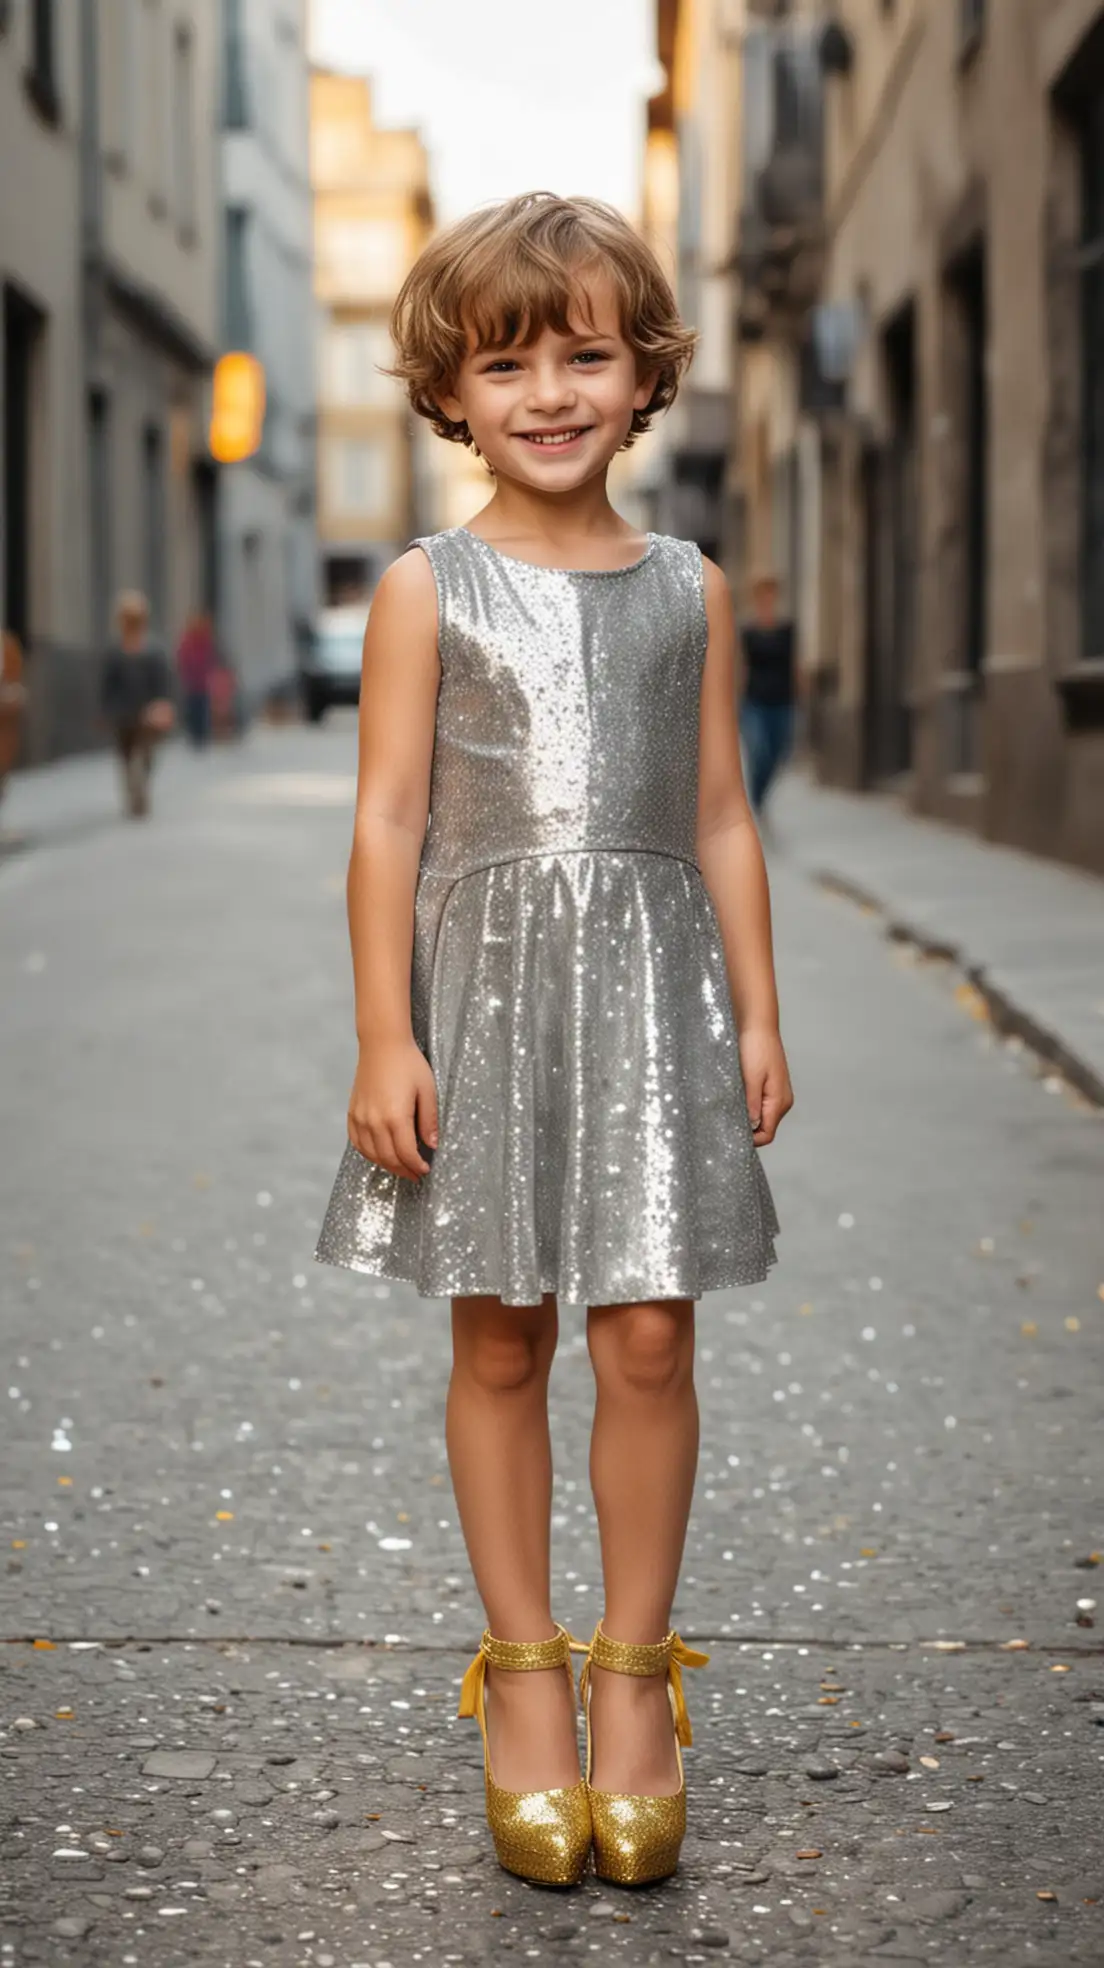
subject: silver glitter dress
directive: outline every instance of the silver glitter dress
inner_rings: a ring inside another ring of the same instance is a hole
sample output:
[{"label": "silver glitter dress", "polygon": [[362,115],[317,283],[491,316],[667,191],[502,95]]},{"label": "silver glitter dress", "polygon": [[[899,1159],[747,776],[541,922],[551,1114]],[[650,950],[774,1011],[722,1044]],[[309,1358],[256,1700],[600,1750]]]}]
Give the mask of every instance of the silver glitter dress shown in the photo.
[{"label": "silver glitter dress", "polygon": [[778,1221],[750,1129],[719,924],[696,858],[700,686],[707,639],[701,555],[693,544],[653,534],[639,561],[612,573],[542,568],[503,554],[462,527],[419,541],[437,582],[441,673],[427,830],[417,880],[412,978],[413,1033],[436,1075],[440,1134],[429,1172],[417,1180],[391,1175],[346,1145],[315,1253],[320,1262],[412,1282],[424,1298],[488,1292],[513,1305],[537,1305],[546,1291],[584,1305],[679,1297],[762,1280],[773,1260]]}]

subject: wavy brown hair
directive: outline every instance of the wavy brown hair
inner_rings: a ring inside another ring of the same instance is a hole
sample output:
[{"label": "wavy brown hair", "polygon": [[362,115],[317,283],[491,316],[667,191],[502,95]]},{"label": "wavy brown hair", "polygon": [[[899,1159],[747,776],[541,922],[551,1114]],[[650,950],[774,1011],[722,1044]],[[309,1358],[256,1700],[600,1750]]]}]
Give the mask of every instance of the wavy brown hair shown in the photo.
[{"label": "wavy brown hair", "polygon": [[467,423],[450,421],[439,408],[439,397],[452,393],[471,336],[480,350],[532,345],[546,328],[570,333],[572,314],[588,323],[587,274],[601,273],[613,282],[623,334],[635,353],[640,375],[655,374],[655,387],[645,410],[634,410],[626,449],[674,399],[698,337],[681,322],[672,289],[651,249],[615,208],[597,200],[533,192],[479,210],[439,233],[420,254],[398,294],[390,322],[397,355],[390,373],[403,382],[412,406],[442,437],[474,447]]}]

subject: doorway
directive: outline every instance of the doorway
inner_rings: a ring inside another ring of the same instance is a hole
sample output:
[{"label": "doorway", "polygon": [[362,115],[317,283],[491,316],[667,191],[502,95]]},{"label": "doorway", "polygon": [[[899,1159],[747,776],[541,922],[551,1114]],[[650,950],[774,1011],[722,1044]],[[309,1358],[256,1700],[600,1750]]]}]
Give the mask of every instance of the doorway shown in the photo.
[{"label": "doorway", "polygon": [[12,285],[3,289],[3,597],[3,627],[15,634],[26,649],[32,630],[32,556],[34,547],[32,521],[32,422],[38,352],[46,317]]},{"label": "doorway", "polygon": [[889,324],[881,337],[887,430],[885,444],[868,451],[864,460],[863,497],[866,550],[866,664],[865,779],[873,785],[891,783],[912,769],[911,694],[916,625],[918,534],[918,486],[916,412],[916,330],[914,305],[910,303]]}]

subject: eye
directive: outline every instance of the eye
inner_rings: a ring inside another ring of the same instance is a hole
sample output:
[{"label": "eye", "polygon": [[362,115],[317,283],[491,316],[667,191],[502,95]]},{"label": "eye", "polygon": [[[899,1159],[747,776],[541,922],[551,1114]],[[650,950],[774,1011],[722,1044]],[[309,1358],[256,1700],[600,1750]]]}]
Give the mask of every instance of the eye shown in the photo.
[{"label": "eye", "polygon": [[510,358],[500,358],[486,366],[485,374],[508,373],[517,369],[518,364]]},{"label": "eye", "polygon": [[604,362],[608,359],[608,352],[600,350],[586,350],[577,352],[572,361],[590,366]]}]

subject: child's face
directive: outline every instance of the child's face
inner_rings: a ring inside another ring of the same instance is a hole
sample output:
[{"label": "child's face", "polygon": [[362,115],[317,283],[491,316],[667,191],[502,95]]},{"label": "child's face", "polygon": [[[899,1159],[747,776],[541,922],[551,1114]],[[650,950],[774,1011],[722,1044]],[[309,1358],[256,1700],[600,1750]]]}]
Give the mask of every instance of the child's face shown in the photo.
[{"label": "child's face", "polygon": [[583,313],[571,312],[567,334],[547,326],[529,348],[515,344],[503,350],[479,348],[472,336],[451,396],[441,398],[441,409],[451,421],[466,421],[476,446],[497,475],[555,495],[567,493],[603,472],[628,435],[634,410],[646,408],[654,390],[654,377],[639,375],[636,355],[623,334],[615,292],[609,280],[596,273],[583,287]]}]

